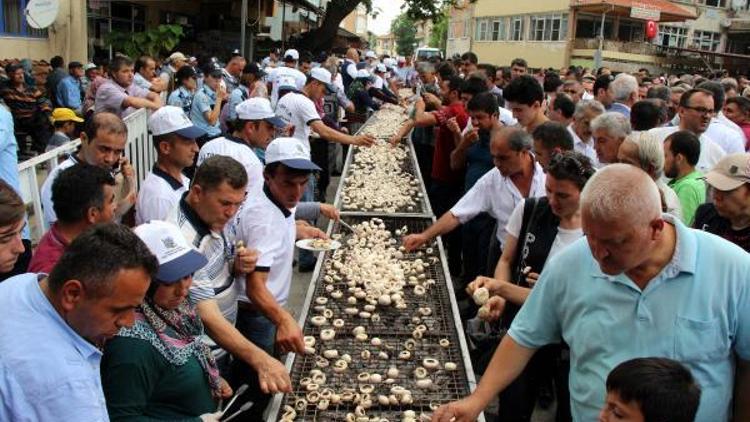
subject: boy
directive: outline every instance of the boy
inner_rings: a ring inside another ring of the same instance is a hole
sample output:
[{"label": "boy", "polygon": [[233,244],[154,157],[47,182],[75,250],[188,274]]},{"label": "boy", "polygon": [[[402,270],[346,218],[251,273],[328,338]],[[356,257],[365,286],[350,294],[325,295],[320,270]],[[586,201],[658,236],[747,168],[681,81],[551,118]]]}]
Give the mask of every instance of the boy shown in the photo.
[{"label": "boy", "polygon": [[46,151],[49,151],[71,141],[76,133],[76,123],[83,123],[83,119],[77,116],[74,111],[68,108],[55,108],[51,116],[55,130],[55,132],[48,141]]},{"label": "boy", "polygon": [[628,422],[693,422],[699,405],[701,391],[689,370],[678,362],[670,359],[652,357],[650,358],[637,358],[621,363],[610,372],[606,382],[607,393],[606,402],[599,416],[599,422],[623,421]]}]

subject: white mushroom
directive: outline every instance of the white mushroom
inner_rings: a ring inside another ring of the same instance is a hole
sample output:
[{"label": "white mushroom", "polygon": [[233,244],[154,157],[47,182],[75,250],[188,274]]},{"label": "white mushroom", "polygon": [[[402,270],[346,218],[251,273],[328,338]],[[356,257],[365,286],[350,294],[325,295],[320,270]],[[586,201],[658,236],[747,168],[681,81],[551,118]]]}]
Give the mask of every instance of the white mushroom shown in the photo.
[{"label": "white mushroom", "polygon": [[480,287],[474,291],[473,296],[472,294],[473,299],[478,306],[482,306],[486,304],[489,300],[490,296],[490,291],[485,287]]}]

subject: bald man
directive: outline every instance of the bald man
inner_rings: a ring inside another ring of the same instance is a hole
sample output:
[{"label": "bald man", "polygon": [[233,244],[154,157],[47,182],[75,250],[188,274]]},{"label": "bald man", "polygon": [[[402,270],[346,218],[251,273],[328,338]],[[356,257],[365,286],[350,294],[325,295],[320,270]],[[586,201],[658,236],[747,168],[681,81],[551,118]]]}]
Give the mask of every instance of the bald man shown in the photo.
[{"label": "bald man", "polygon": [[595,421],[605,401],[605,381],[609,371],[621,362],[640,356],[668,357],[679,361],[691,370],[703,392],[696,422],[729,420],[734,402],[734,420],[750,420],[750,297],[750,287],[746,275],[750,269],[750,258],[741,248],[722,239],[686,227],[677,219],[661,212],[659,191],[650,176],[636,167],[624,164],[612,164],[598,171],[588,182],[581,195],[582,226],[585,237],[567,247],[546,264],[538,282],[501,343],[475,392],[466,398],[440,407],[433,416],[433,421],[472,422],[494,397],[513,381],[540,347],[564,340],[570,347],[570,389],[573,420]]},{"label": "bald man", "polygon": [[349,48],[346,53],[346,57],[342,63],[340,67],[339,72],[342,76],[342,80],[344,85],[344,91],[348,92],[349,85],[357,78],[357,66],[356,66],[359,61],[359,52],[353,48]]}]

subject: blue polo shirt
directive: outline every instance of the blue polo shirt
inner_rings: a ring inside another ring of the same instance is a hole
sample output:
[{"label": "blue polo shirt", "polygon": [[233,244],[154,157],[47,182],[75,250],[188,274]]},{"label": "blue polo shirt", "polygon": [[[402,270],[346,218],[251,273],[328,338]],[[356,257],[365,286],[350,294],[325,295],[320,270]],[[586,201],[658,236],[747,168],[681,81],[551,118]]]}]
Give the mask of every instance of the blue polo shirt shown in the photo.
[{"label": "blue polo shirt", "polygon": [[570,347],[570,391],[573,420],[594,421],[605,401],[607,375],[617,364],[633,358],[654,356],[675,359],[688,367],[702,388],[701,400],[696,421],[724,421],[728,419],[733,393],[735,352],[741,360],[750,360],[750,256],[739,247],[715,236],[689,228],[666,214],[664,219],[675,225],[677,236],[676,248],[672,261],[642,290],[624,274],[609,276],[604,274],[593,257],[585,237],[571,245],[548,261],[537,284],[511,326],[508,334],[523,347],[535,348],[564,339]]},{"label": "blue polo shirt", "polygon": [[195,93],[190,114],[190,119],[194,125],[206,131],[209,137],[215,137],[221,135],[220,123],[218,117],[213,125],[209,124],[205,116],[205,113],[210,112],[216,103],[216,93],[209,86],[204,84],[202,88]]}]

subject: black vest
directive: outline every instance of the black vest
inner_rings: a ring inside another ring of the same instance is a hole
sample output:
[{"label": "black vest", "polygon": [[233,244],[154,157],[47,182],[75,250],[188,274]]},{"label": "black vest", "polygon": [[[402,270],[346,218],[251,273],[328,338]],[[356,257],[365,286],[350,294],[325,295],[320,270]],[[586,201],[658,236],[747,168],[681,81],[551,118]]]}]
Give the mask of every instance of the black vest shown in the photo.
[{"label": "black vest", "polygon": [[354,63],[346,58],[342,63],[339,69],[339,73],[341,74],[344,87],[344,93],[348,92],[349,86],[353,82],[353,78],[348,74],[346,68],[347,70],[348,65]]},{"label": "black vest", "polygon": [[[524,206],[522,224],[515,255],[511,268],[511,280],[521,287],[530,287],[522,273],[525,267],[532,267],[530,272],[541,273],[558,232],[560,220],[552,211],[546,197],[539,198],[526,198]],[[507,301],[505,307],[501,321],[501,326],[508,329],[519,310],[520,306]]]}]

